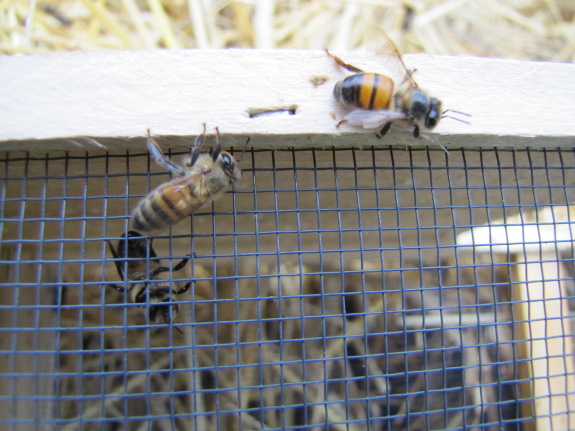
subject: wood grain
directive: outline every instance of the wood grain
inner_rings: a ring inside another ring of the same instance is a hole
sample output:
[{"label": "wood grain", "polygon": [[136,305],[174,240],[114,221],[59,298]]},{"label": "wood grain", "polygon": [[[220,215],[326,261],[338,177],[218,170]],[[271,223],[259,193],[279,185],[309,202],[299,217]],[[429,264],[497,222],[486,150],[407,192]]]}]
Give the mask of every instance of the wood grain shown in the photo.
[{"label": "wood grain", "polygon": [[[408,67],[417,69],[415,76],[420,86],[443,101],[444,107],[472,114],[471,126],[445,118],[427,139],[414,139],[409,128],[395,126],[384,140],[377,140],[372,132],[346,126],[334,127],[345,112],[332,97],[333,85],[348,74],[321,51],[297,50],[230,50],[182,50],[71,52],[40,56],[0,56],[0,148],[4,150],[22,149],[31,150],[76,149],[93,151],[135,149],[144,149],[146,128],[151,128],[153,135],[167,137],[166,146],[190,146],[205,121],[209,127],[219,126],[230,145],[243,143],[248,135],[252,137],[251,145],[261,148],[383,145],[435,145],[472,147],[483,146],[549,147],[572,146],[575,141],[575,65],[466,57],[450,57],[419,54],[404,56]],[[364,69],[397,77],[397,70],[385,56],[368,53],[338,53],[346,61]],[[251,118],[249,114],[280,110],[276,115],[261,115]]]}]

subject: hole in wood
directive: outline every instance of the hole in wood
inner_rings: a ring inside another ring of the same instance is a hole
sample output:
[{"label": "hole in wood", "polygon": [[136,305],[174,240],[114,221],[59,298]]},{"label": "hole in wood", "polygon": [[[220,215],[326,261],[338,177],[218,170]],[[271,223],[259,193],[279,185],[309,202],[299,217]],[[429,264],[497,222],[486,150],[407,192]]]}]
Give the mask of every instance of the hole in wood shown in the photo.
[{"label": "hole in wood", "polygon": [[279,116],[296,115],[297,105],[293,105],[286,107],[264,108],[251,108],[247,110],[248,114],[250,118],[256,118],[270,116]]}]

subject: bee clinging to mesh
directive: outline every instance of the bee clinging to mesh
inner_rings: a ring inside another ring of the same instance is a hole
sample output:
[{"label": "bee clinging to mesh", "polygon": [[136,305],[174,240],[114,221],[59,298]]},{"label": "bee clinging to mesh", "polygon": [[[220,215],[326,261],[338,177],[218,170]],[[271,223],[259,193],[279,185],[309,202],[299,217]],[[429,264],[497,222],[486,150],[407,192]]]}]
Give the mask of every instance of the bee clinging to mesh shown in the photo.
[{"label": "bee clinging to mesh", "polygon": [[468,116],[468,114],[451,110],[442,110],[442,102],[435,97],[431,96],[419,87],[412,76],[414,71],[407,69],[399,51],[390,39],[386,36],[397,58],[405,71],[405,76],[402,82],[397,86],[392,78],[378,73],[369,73],[345,62],[338,57],[326,51],[329,56],[339,65],[349,71],[354,73],[336,84],[334,88],[334,96],[338,102],[352,109],[338,125],[345,122],[353,126],[362,127],[366,129],[380,129],[377,135],[380,139],[388,132],[393,121],[403,120],[414,126],[413,137],[419,137],[421,128],[431,130],[436,127],[441,118],[451,118],[469,124],[467,121],[447,115],[448,111]]},{"label": "bee clinging to mesh", "polygon": [[[169,267],[161,266],[161,262],[152,246],[152,240],[147,244],[147,239],[143,237],[137,232],[129,231],[119,241],[116,250],[110,241],[107,242],[115,263],[118,274],[122,280],[133,282],[125,286],[113,283],[108,285],[120,292],[129,294],[131,301],[142,306],[149,304],[148,312],[149,322],[159,324],[170,324],[175,318],[179,310],[179,305],[175,302],[175,298],[189,290],[192,285],[191,281],[178,289],[171,288],[167,280],[158,280],[159,274],[170,271]],[[185,258],[171,269],[172,274],[184,268],[190,258]]]},{"label": "bee clinging to mesh", "polygon": [[218,128],[216,128],[216,147],[208,152],[201,153],[200,149],[205,138],[205,123],[203,132],[196,140],[190,156],[185,158],[182,165],[177,165],[165,157],[161,149],[152,137],[149,128],[148,132],[147,146],[151,155],[159,165],[171,171],[179,177],[162,184],[152,191],[141,201],[133,212],[132,221],[132,227],[137,231],[148,234],[164,230],[176,224],[193,213],[199,208],[208,202],[216,199],[241,178],[241,171],[234,157],[229,152],[221,150],[221,140]]}]

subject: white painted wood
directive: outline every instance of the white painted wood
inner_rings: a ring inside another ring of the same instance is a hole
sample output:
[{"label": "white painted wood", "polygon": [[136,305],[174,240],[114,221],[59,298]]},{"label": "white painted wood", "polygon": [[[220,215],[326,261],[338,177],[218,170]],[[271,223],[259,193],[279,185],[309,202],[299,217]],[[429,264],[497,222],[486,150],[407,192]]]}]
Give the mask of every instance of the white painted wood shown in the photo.
[{"label": "white painted wood", "polygon": [[575,402],[575,365],[572,360],[573,348],[571,326],[568,318],[570,314],[566,299],[569,295],[563,284],[558,281],[567,278],[560,265],[553,261],[557,257],[554,251],[528,254],[518,258],[514,275],[516,279],[512,291],[512,297],[516,318],[520,323],[516,324],[516,341],[520,357],[519,376],[524,382],[521,386],[521,398],[526,399],[533,399],[533,403],[522,403],[522,410],[524,417],[535,417],[535,426],[529,425],[526,429],[547,430],[571,430],[575,421],[575,412],[570,408]]},{"label": "white painted wood", "polygon": [[513,300],[514,315],[517,320],[515,337],[521,361],[519,367],[520,377],[525,380],[521,386],[522,399],[534,399],[533,403],[522,403],[523,417],[535,417],[535,426],[528,424],[526,429],[551,429],[563,430],[572,429],[575,417],[569,406],[575,405],[575,363],[565,358],[573,353],[573,336],[570,323],[570,313],[567,300],[569,296],[565,283],[560,281],[567,279],[564,264],[558,261],[558,251],[571,250],[573,245],[573,206],[568,206],[541,207],[538,211],[526,212],[493,221],[489,225],[476,227],[458,234],[456,242],[461,252],[498,254],[509,257],[514,269],[510,296]]},{"label": "white painted wood", "polygon": [[490,224],[483,226],[478,226],[462,232],[457,235],[456,241],[459,251],[471,253],[499,253],[503,255],[531,253],[536,255],[541,251],[567,252],[571,251],[575,242],[575,206],[555,206],[540,207],[537,211],[521,212],[501,219],[493,220]]},{"label": "white painted wood", "polygon": [[[252,145],[258,147],[379,145],[383,144],[424,145],[440,142],[446,146],[572,146],[575,142],[575,64],[566,64],[423,55],[405,55],[407,67],[418,68],[415,77],[421,87],[443,100],[444,106],[471,114],[471,126],[444,118],[432,135],[434,140],[414,139],[409,130],[397,126],[382,140],[375,139],[374,133],[344,125],[337,130],[336,125],[345,112],[332,97],[333,85],[348,74],[321,51],[285,50],[181,50],[72,52],[41,56],[0,56],[0,150],[99,149],[96,141],[108,149],[144,148],[145,129],[151,128],[153,135],[173,137],[162,141],[163,145],[190,145],[204,122],[210,127],[218,126],[227,136],[227,145],[243,143],[246,136],[252,136]],[[347,61],[369,71],[392,74],[388,57],[364,53],[337,53]],[[249,111],[294,109],[296,115],[279,115],[250,118]],[[327,78],[325,84],[314,86],[311,81],[318,76]]]}]

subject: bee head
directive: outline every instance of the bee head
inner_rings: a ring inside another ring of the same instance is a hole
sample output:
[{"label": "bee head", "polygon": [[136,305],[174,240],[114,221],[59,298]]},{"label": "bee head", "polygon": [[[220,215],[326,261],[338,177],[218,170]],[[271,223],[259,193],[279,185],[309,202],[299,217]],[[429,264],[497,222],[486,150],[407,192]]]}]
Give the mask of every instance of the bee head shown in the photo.
[{"label": "bee head", "polygon": [[231,154],[226,151],[220,151],[218,155],[217,160],[229,179],[231,184],[236,183],[240,179],[242,174],[234,158]]},{"label": "bee head", "polygon": [[407,103],[405,103],[408,109],[407,115],[414,120],[419,121],[424,118],[427,114],[429,110],[430,103],[429,98],[426,94],[417,88],[411,87],[405,94],[403,97]]},{"label": "bee head", "polygon": [[141,295],[134,299],[143,305],[149,300],[148,315],[150,323],[163,324],[169,324],[174,320],[179,310],[179,306],[175,301],[174,291],[168,286],[151,286],[148,284],[148,289],[141,289]]},{"label": "bee head", "polygon": [[125,233],[122,236],[122,238],[128,237],[129,239],[136,238],[142,238],[142,236],[139,232],[133,231],[132,230]]},{"label": "bee head", "polygon": [[411,87],[403,96],[406,107],[408,108],[406,112],[410,119],[419,126],[424,128],[430,130],[436,127],[440,120],[442,115],[441,108],[441,102],[437,98],[428,96],[425,92],[416,87]]},{"label": "bee head", "polygon": [[164,299],[164,301],[155,303],[149,307],[149,321],[158,324],[170,324],[176,317],[179,311],[179,304],[172,302],[173,297],[168,297]]}]

